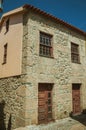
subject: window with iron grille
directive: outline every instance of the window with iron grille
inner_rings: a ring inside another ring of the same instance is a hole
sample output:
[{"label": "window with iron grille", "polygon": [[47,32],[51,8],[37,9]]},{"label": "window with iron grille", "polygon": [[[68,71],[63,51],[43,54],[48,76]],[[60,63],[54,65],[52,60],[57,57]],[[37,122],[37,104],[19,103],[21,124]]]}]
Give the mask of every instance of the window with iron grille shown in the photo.
[{"label": "window with iron grille", "polygon": [[52,45],[52,36],[48,34],[46,34],[42,32],[40,32],[40,52],[39,52],[41,56],[52,57],[53,55],[52,48],[53,50]]},{"label": "window with iron grille", "polygon": [[6,64],[7,60],[7,42],[4,46],[4,51],[3,60],[3,64]]},{"label": "window with iron grille", "polygon": [[71,61],[74,63],[80,63],[79,48],[79,45],[75,44],[76,43],[71,43]]}]

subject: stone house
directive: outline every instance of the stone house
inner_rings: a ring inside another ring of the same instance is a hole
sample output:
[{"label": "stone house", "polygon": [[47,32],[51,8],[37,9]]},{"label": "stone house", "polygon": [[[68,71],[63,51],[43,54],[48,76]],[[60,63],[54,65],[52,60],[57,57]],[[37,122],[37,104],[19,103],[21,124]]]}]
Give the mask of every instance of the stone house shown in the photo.
[{"label": "stone house", "polygon": [[5,116],[4,120],[7,128],[10,119],[10,125],[12,129],[28,125],[47,123],[58,120],[64,118],[69,117],[70,114],[76,115],[82,113],[86,108],[86,104],[85,100],[86,96],[86,33],[71,25],[70,25],[63,21],[41,10],[30,5],[24,5],[24,6],[4,14],[1,19],[0,24],[0,104],[4,103],[3,112]]}]

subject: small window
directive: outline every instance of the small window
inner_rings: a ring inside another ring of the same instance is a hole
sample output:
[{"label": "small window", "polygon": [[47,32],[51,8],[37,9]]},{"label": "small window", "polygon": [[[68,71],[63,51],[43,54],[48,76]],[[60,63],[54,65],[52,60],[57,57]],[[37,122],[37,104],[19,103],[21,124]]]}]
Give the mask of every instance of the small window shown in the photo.
[{"label": "small window", "polygon": [[52,36],[51,35],[40,32],[40,52],[39,52],[41,56],[52,57],[53,55],[52,48],[53,50],[52,45]]},{"label": "small window", "polygon": [[10,31],[9,30],[9,18],[6,22],[6,32]]},{"label": "small window", "polygon": [[7,42],[4,46],[4,51],[3,60],[3,64],[6,64],[7,60]]},{"label": "small window", "polygon": [[76,43],[71,43],[71,59],[73,63],[80,63],[79,50],[79,45],[75,44]]}]

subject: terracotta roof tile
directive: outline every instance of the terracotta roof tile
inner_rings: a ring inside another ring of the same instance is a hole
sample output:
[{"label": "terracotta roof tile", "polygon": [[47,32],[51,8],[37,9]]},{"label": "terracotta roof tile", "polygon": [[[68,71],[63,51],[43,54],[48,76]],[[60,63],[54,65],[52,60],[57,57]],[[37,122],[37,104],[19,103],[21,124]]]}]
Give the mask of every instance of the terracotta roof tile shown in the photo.
[{"label": "terracotta roof tile", "polygon": [[58,18],[50,14],[45,12],[46,11],[43,11],[40,9],[28,4],[26,4],[22,7],[24,8],[32,10],[42,15],[44,15],[44,16],[49,18],[57,22],[58,22],[72,30],[77,32],[81,34],[86,36],[86,32],[83,31],[74,26],[73,26]]}]

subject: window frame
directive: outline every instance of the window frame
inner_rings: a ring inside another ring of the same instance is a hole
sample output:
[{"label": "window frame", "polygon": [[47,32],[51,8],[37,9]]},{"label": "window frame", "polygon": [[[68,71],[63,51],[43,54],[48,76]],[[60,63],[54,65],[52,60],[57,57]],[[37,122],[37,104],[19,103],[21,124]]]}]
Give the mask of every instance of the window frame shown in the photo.
[{"label": "window frame", "polygon": [[4,46],[4,50],[3,59],[3,63],[1,64],[6,64],[7,62],[7,52],[8,44],[7,42]]},{"label": "window frame", "polygon": [[9,21],[10,23],[9,17],[6,21],[6,32],[10,31],[9,30]]},{"label": "window frame", "polygon": [[[45,57],[53,58],[53,46],[52,46],[52,42],[53,40],[52,39],[53,39],[53,35],[40,31],[40,37],[39,37],[39,42],[41,43],[39,44],[39,55]],[[43,39],[45,40],[43,41]],[[43,42],[45,42],[43,43]],[[43,42],[42,42],[43,41]]]},{"label": "window frame", "polygon": [[71,59],[72,63],[76,63],[80,64],[80,59],[79,46],[78,44],[71,42]]}]

